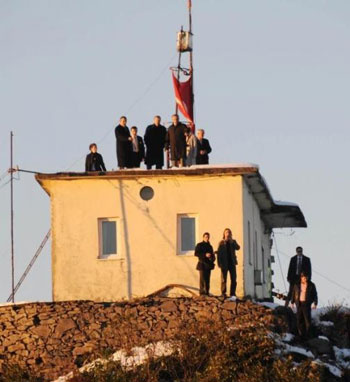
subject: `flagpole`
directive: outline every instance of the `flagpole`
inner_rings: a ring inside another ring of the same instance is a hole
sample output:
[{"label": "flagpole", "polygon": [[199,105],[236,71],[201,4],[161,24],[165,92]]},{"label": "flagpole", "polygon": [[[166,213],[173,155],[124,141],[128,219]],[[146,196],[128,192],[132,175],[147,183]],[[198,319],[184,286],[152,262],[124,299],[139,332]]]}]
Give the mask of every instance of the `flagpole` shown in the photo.
[{"label": "flagpole", "polygon": [[[191,97],[193,112],[193,122],[192,131],[194,131],[194,125],[195,127],[194,120],[194,98],[193,83],[194,85],[193,78],[193,48],[192,48],[189,53],[190,53],[190,72],[192,84],[192,88]],[[192,39],[193,34],[192,33],[192,0],[188,0],[188,4],[189,20],[189,32]]]},{"label": "flagpole", "polygon": [[11,264],[12,284],[12,301],[14,304],[14,222],[13,201],[13,133],[11,130],[10,137],[10,178],[11,192],[10,190],[11,198]]}]

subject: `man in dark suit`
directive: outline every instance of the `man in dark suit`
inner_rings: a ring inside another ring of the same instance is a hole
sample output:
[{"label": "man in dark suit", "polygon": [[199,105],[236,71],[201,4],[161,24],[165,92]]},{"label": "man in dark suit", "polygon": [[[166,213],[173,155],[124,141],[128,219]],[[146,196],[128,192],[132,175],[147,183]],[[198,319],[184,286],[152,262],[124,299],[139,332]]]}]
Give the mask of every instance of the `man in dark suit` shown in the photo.
[{"label": "man in dark suit", "polygon": [[212,151],[208,140],[204,138],[205,131],[202,129],[198,129],[197,132],[197,147],[196,164],[209,164],[209,158],[208,154]]},{"label": "man in dark suit", "polygon": [[157,169],[162,169],[164,162],[164,152],[166,137],[167,132],[165,126],[161,125],[161,117],[157,115],[154,118],[154,123],[146,128],[144,138],[144,142],[147,148],[146,153],[146,157],[145,162],[147,166],[147,169],[152,169],[152,166],[155,165]]},{"label": "man in dark suit", "polygon": [[183,167],[186,156],[186,138],[185,134],[186,130],[186,126],[180,122],[177,114],[172,115],[172,116],[172,124],[168,129],[166,140],[166,148],[168,151],[170,147],[171,167]]},{"label": "man in dark suit", "polygon": [[142,137],[138,136],[137,133],[138,130],[136,126],[131,127],[131,138],[132,138],[131,142],[132,146],[131,157],[131,167],[134,168],[138,168],[140,167],[140,163],[144,160],[145,152],[144,143]]},{"label": "man in dark suit", "polygon": [[102,157],[103,156],[98,153],[97,152],[97,147],[96,143],[93,143],[89,145],[89,147],[90,153],[86,156],[85,169],[86,172],[95,171],[106,171],[106,168]]},{"label": "man in dark suit", "polygon": [[296,249],[296,255],[291,258],[288,271],[287,279],[290,285],[288,294],[287,299],[285,305],[288,306],[290,301],[294,285],[300,280],[301,273],[303,273],[307,276],[310,281],[312,274],[311,263],[310,258],[304,255],[302,247],[298,246]]},{"label": "man in dark suit", "polygon": [[119,169],[130,168],[131,164],[131,149],[132,151],[131,141],[132,139],[130,135],[129,129],[126,124],[128,119],[124,116],[120,117],[119,125],[115,129],[117,158],[118,162]]}]

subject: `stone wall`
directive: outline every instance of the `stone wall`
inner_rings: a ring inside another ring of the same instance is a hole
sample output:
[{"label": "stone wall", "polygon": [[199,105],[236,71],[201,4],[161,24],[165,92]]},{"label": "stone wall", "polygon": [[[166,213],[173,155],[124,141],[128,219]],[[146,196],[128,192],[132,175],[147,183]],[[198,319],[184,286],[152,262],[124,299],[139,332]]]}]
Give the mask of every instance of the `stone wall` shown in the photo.
[{"label": "stone wall", "polygon": [[260,323],[268,328],[274,325],[275,319],[271,311],[261,306],[248,302],[238,304],[213,297],[200,298],[147,298],[126,302],[100,303],[88,301],[75,301],[51,303],[32,303],[4,306],[0,307],[0,373],[6,366],[17,365],[26,370],[32,375],[40,376],[47,380],[52,380],[97,357],[109,354],[119,348],[125,348],[171,338],[179,326],[205,319],[222,320],[238,328],[251,324],[256,325]]}]

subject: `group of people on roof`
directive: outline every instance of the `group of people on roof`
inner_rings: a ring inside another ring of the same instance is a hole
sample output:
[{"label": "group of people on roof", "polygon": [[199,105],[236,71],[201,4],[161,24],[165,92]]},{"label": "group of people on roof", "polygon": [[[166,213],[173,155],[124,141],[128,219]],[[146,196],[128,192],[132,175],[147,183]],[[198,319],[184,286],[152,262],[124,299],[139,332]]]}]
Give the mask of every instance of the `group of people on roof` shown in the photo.
[{"label": "group of people on roof", "polygon": [[[168,129],[161,124],[161,116],[155,116],[152,124],[147,127],[143,138],[138,135],[138,127],[132,126],[130,130],[127,125],[127,118],[124,116],[120,117],[119,123],[115,129],[117,161],[119,169],[140,168],[143,161],[149,171],[154,165],[156,169],[162,169],[164,165],[164,152],[169,155],[170,163],[170,167],[188,167],[197,164],[209,164],[209,154],[212,150],[208,140],[204,136],[205,133],[203,129],[198,129],[195,137],[191,128],[180,122],[178,114],[172,114],[172,123]],[[102,155],[97,152],[97,145],[93,142],[89,147],[90,153],[86,156],[85,171],[106,171]]]}]

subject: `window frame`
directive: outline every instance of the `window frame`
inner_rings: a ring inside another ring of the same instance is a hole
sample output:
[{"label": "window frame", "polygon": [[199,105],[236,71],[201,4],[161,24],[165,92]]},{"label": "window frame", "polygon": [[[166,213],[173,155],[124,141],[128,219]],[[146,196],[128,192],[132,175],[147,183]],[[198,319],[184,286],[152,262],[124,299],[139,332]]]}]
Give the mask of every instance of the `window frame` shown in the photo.
[{"label": "window frame", "polygon": [[[198,243],[198,214],[192,213],[179,213],[181,214],[177,214],[177,255],[182,256],[193,256],[196,244]],[[184,218],[193,218],[195,223],[194,227],[195,227],[194,248],[190,250],[182,251],[182,240],[181,231],[182,233],[181,226],[181,219]]]},{"label": "window frame", "polygon": [[[111,217],[105,218],[107,217],[103,218],[98,218],[98,260],[102,260],[121,259],[120,248],[120,238],[119,231],[120,233],[119,224],[120,219],[116,217]],[[103,254],[103,234],[102,230],[103,222],[115,222],[116,224],[116,253],[112,254]]]}]

